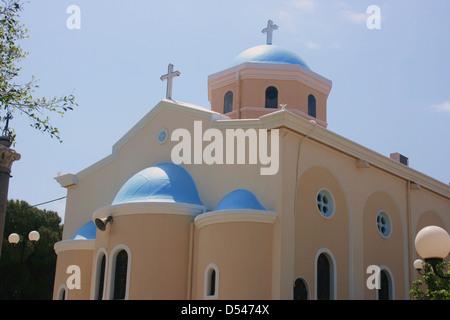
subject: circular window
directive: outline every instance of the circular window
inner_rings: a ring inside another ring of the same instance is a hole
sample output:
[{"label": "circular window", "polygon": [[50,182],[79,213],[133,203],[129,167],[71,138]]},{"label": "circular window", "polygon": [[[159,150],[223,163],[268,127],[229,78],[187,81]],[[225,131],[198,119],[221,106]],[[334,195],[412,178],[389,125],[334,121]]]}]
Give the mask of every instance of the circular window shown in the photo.
[{"label": "circular window", "polygon": [[330,193],[323,189],[318,192],[317,197],[317,206],[319,211],[324,217],[328,218],[332,216],[334,212],[334,201]]},{"label": "circular window", "polygon": [[377,227],[380,234],[384,237],[389,237],[391,233],[391,222],[389,217],[386,212],[380,211],[377,216],[377,220],[376,218],[377,223]]},{"label": "circular window", "polygon": [[157,136],[157,139],[159,144],[163,144],[166,140],[168,136],[168,132],[166,128],[165,130],[164,128],[160,130]]}]

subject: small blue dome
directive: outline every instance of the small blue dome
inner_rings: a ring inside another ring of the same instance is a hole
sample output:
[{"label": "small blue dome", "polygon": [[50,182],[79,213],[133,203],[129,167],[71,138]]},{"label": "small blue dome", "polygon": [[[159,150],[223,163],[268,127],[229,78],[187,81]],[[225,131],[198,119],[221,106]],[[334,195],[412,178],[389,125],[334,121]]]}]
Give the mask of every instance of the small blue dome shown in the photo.
[{"label": "small blue dome", "polygon": [[239,189],[231,192],[224,197],[219,203],[215,209],[216,211],[220,210],[241,209],[266,210],[261,204],[255,195],[251,192],[247,190],[243,189]]},{"label": "small blue dome", "polygon": [[203,205],[199,197],[196,186],[191,176],[185,169],[178,165],[171,163],[163,163],[140,171],[127,181],[120,190],[113,201],[112,205],[133,202],[162,202],[183,203]]},{"label": "small blue dome", "polygon": [[298,55],[291,51],[275,45],[260,45],[251,48],[244,51],[234,58],[232,62],[233,66],[246,62],[257,62],[272,63],[291,64],[295,64],[300,65],[308,69],[310,69],[309,67]]},{"label": "small blue dome", "polygon": [[96,227],[94,221],[90,221],[80,228],[72,238],[72,240],[91,240],[96,238]]}]

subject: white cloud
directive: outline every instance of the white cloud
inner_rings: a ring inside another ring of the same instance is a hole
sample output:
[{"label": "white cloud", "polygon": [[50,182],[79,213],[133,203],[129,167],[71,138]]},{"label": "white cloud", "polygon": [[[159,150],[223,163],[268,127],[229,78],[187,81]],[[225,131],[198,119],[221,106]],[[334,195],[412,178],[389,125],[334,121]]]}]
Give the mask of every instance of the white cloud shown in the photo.
[{"label": "white cloud", "polygon": [[291,0],[291,5],[298,9],[299,9],[307,11],[313,11],[315,8],[315,2],[312,0]]},{"label": "white cloud", "polygon": [[308,48],[313,49],[318,49],[320,48],[320,44],[315,42],[307,42],[306,45]]},{"label": "white cloud", "polygon": [[429,108],[436,110],[436,111],[445,112],[450,112],[450,101],[446,101],[442,103],[441,104],[433,105]]},{"label": "white cloud", "polygon": [[343,13],[344,13],[344,17],[351,21],[355,23],[364,23],[367,21],[368,15],[366,12],[362,13],[353,12],[349,10],[344,10]]},{"label": "white cloud", "polygon": [[293,15],[290,13],[284,10],[280,10],[278,14],[278,16],[280,19],[287,20],[291,20],[293,19]]},{"label": "white cloud", "polygon": [[296,30],[294,22],[293,24],[294,18],[294,16],[290,13],[284,10],[280,10],[278,13],[278,19],[280,19],[283,23],[283,27],[286,27],[290,29],[291,30]]}]

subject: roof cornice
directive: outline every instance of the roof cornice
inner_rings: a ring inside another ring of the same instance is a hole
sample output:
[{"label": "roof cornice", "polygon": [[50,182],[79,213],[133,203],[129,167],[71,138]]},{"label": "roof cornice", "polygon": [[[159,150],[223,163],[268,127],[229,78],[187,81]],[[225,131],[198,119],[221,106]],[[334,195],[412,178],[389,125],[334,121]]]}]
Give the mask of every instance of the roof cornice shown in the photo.
[{"label": "roof cornice", "polygon": [[313,121],[309,121],[287,110],[280,110],[265,115],[257,119],[223,120],[219,120],[213,123],[212,127],[220,129],[235,128],[261,128],[272,129],[284,127],[303,135],[308,135],[310,140],[314,140],[334,149],[353,157],[357,161],[362,160],[371,165],[403,179],[414,183],[418,185],[450,199],[450,186],[447,185],[418,171],[402,164],[337,134],[319,126]]},{"label": "roof cornice", "polygon": [[273,211],[260,210],[246,209],[232,209],[226,210],[212,211],[200,214],[194,220],[195,228],[200,229],[209,225],[221,223],[249,222],[256,223],[264,223],[273,224],[275,221],[277,216],[277,212]]},{"label": "roof cornice", "polygon": [[332,81],[300,65],[271,63],[246,62],[236,66],[226,69],[208,76],[208,95],[210,99],[212,90],[229,85],[238,80],[255,79],[291,80],[300,82],[328,96],[331,90],[332,85]]},{"label": "roof cornice", "polygon": [[75,240],[64,240],[57,242],[54,244],[54,248],[55,252],[57,255],[64,251],[85,250],[94,250],[95,243],[95,239],[83,240],[85,239],[79,239]]}]

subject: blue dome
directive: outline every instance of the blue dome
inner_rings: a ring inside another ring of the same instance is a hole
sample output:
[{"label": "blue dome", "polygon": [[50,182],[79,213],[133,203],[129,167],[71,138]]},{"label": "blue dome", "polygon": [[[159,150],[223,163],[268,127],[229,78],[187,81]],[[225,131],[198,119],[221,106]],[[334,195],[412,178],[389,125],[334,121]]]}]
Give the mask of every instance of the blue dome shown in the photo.
[{"label": "blue dome", "polygon": [[160,202],[185,203],[199,205],[203,205],[199,197],[197,189],[191,176],[185,169],[178,165],[171,163],[163,163],[140,171],[127,181],[120,190],[113,201],[112,205],[133,202]]},{"label": "blue dome", "polygon": [[234,58],[232,62],[233,66],[246,62],[257,62],[270,63],[291,64],[295,64],[300,65],[308,69],[310,69],[309,67],[298,55],[291,51],[275,45],[260,45],[251,48],[244,51]]},{"label": "blue dome", "polygon": [[231,192],[224,197],[219,203],[215,209],[216,211],[220,210],[241,209],[266,210],[261,204],[255,195],[251,192],[247,190],[243,189],[239,189]]},{"label": "blue dome", "polygon": [[96,227],[94,221],[90,221],[80,228],[72,238],[72,240],[91,240],[96,238]]}]

